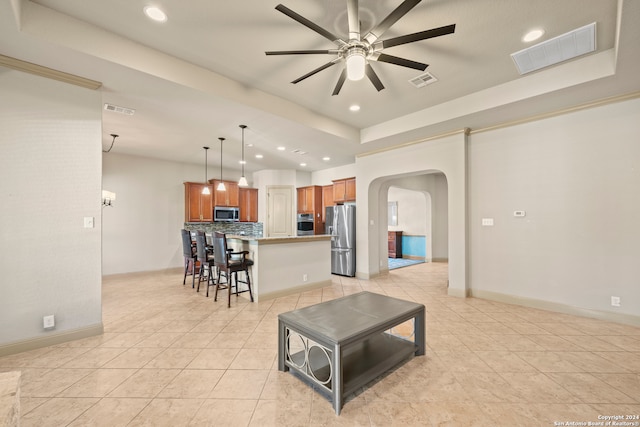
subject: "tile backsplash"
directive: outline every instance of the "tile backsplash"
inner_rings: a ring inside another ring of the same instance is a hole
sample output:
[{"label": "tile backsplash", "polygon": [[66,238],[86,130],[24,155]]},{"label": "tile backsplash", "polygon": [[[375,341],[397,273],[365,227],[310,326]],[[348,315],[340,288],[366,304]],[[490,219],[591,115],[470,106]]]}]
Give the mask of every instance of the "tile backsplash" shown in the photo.
[{"label": "tile backsplash", "polygon": [[222,232],[227,234],[244,235],[254,237],[263,237],[263,223],[257,222],[253,223],[245,222],[214,222],[212,223],[184,223],[184,229],[191,231],[203,230],[206,233],[212,233],[215,231]]}]

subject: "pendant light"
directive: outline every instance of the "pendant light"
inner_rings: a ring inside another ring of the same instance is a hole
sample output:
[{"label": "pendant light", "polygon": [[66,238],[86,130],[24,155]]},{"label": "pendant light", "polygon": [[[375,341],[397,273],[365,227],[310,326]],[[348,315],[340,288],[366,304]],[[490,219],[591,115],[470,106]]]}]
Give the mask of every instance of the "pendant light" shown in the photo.
[{"label": "pendant light", "polygon": [[220,143],[220,153],[221,151],[220,159],[220,181],[217,187],[217,191],[226,191],[226,188],[223,179],[223,175],[222,171],[223,165],[222,158],[223,160],[223,141],[226,139],[222,137],[219,137]]},{"label": "pendant light", "polygon": [[203,187],[202,192],[203,195],[207,195],[211,194],[210,191],[207,178],[207,155],[209,147],[207,146],[206,146],[202,148],[205,150],[205,184],[207,184]]},{"label": "pendant light", "polygon": [[239,126],[242,130],[242,157],[241,161],[242,169],[242,174],[238,184],[241,187],[247,187],[248,185],[247,179],[246,179],[244,171],[245,160],[244,157],[244,145],[245,147],[244,138],[244,131],[247,126],[245,125],[239,125]]}]

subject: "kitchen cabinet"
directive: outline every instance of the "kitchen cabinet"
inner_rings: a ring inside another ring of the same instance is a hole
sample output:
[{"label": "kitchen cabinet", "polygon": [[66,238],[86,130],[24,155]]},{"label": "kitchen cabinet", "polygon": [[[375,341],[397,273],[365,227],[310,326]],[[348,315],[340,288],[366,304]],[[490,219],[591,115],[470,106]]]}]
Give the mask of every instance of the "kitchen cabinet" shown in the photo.
[{"label": "kitchen cabinet", "polygon": [[388,258],[402,258],[402,231],[388,231]]},{"label": "kitchen cabinet", "polygon": [[211,183],[214,190],[214,206],[222,206],[239,207],[239,187],[237,182],[224,180],[221,182],[224,182],[226,190],[224,191],[218,191],[217,187],[221,180],[213,179],[208,181]]},{"label": "kitchen cabinet", "polygon": [[355,177],[350,177],[352,178],[348,178],[337,180],[333,180],[333,197],[334,203],[352,202],[356,200],[356,182]]},{"label": "kitchen cabinet", "polygon": [[334,201],[333,197],[334,190],[333,185],[327,185],[322,187],[322,197],[323,201],[322,206],[321,219],[322,223],[326,222],[325,215],[326,217],[326,207],[334,205]]},{"label": "kitchen cabinet", "polygon": [[248,188],[239,188],[239,210],[240,222],[258,222],[258,189]]},{"label": "kitchen cabinet", "polygon": [[322,205],[322,187],[318,186],[308,186],[306,187],[301,187],[297,189],[297,213],[320,213]]},{"label": "kitchen cabinet", "polygon": [[[213,186],[209,184],[203,183],[185,182],[185,222],[213,222]],[[202,194],[202,192],[205,187],[209,187],[210,194]]]},{"label": "kitchen cabinet", "polygon": [[324,230],[322,216],[322,203],[323,199],[321,186],[309,186],[305,187],[301,187],[297,189],[297,212],[299,213],[312,214],[314,219],[314,234],[324,234]]}]

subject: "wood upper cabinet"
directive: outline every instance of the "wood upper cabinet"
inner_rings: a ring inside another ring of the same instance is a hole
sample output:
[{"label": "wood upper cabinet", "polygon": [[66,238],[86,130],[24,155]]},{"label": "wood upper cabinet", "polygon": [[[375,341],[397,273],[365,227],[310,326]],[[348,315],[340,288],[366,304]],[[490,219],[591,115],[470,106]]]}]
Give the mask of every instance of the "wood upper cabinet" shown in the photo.
[{"label": "wood upper cabinet", "polygon": [[333,197],[334,203],[352,202],[356,200],[356,182],[355,177],[337,180],[333,180]]},{"label": "wood upper cabinet", "polygon": [[322,187],[322,195],[323,201],[322,205],[321,220],[324,224],[326,221],[325,217],[326,215],[326,207],[334,205],[334,185],[327,185]]},{"label": "wood upper cabinet", "polygon": [[301,187],[297,189],[297,213],[320,213],[322,206],[322,187],[318,186],[308,186],[306,187]]},{"label": "wood upper cabinet", "polygon": [[213,200],[214,206],[222,206],[239,207],[239,187],[237,182],[224,180],[223,181],[227,190],[218,192],[217,187],[221,180],[213,179],[208,181],[212,184],[214,191],[214,198]]},{"label": "wood upper cabinet", "polygon": [[[213,222],[213,186],[209,184],[201,183],[185,182],[185,222]],[[202,192],[205,187],[209,187],[210,195],[202,194]]]},{"label": "wood upper cabinet", "polygon": [[297,189],[297,208],[298,213],[303,213],[312,214],[314,219],[314,234],[324,234],[324,231],[322,215],[322,204],[323,198],[321,186],[308,186],[306,187],[301,187]]},{"label": "wood upper cabinet", "polygon": [[240,222],[258,222],[258,189],[248,188],[239,188],[239,210]]}]

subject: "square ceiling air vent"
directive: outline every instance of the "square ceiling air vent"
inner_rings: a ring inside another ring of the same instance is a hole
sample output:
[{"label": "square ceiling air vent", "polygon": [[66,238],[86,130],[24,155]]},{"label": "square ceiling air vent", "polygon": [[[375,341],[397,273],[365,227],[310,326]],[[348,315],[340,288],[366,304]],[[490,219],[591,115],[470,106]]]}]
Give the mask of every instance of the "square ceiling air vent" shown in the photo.
[{"label": "square ceiling air vent", "polygon": [[596,31],[596,22],[590,24],[512,54],[510,54],[520,74],[525,74],[595,51],[596,45],[595,33]]},{"label": "square ceiling air vent", "polygon": [[135,112],[135,110],[130,108],[122,107],[107,103],[106,104],[105,102],[104,107],[105,110],[114,112],[127,115],[133,115]]},{"label": "square ceiling air vent", "polygon": [[427,72],[423,74],[409,80],[409,83],[413,85],[418,88],[421,88],[429,84],[436,82],[438,79],[430,73],[428,72]]}]

